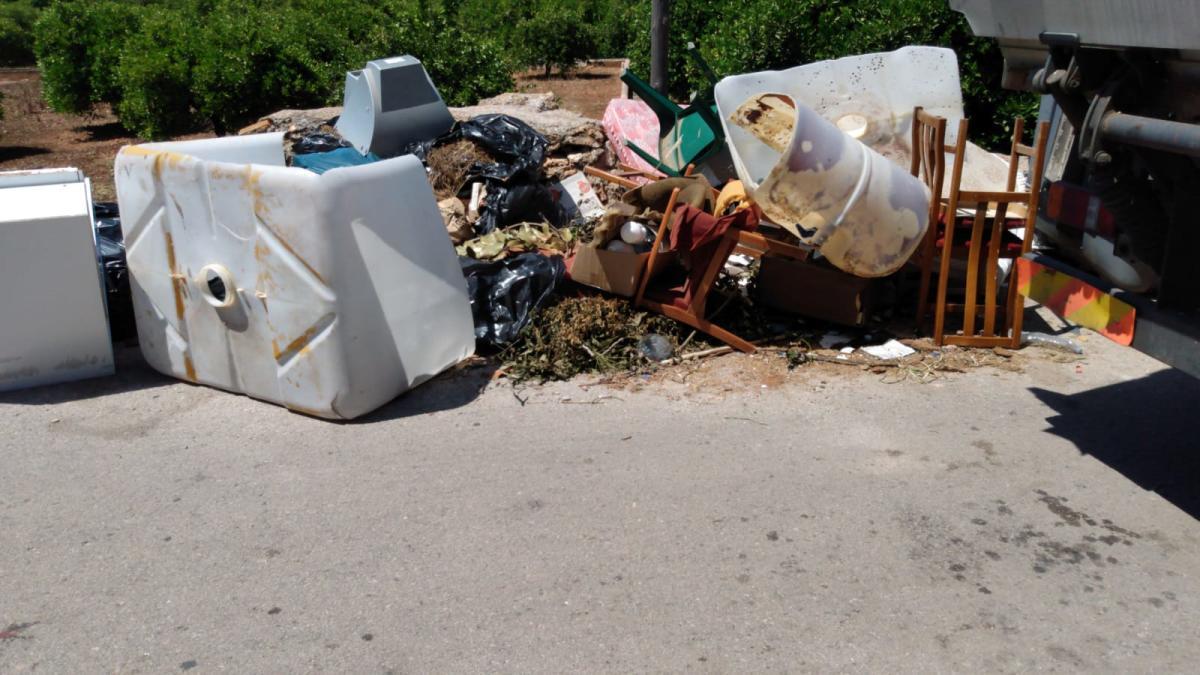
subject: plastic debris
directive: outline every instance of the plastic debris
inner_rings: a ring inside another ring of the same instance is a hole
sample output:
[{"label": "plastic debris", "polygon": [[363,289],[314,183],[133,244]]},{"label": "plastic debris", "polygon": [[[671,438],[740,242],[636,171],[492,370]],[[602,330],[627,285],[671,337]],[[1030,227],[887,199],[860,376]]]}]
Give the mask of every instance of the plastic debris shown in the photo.
[{"label": "plastic debris", "polygon": [[1076,341],[1069,338],[1049,334],[1041,332],[1031,332],[1027,331],[1022,333],[1022,344],[1039,346],[1063,350],[1079,355],[1084,353],[1083,347]]},{"label": "plastic debris", "polygon": [[586,175],[581,172],[577,172],[554,185],[551,189],[557,198],[557,202],[562,210],[565,219],[572,220],[579,218],[590,220],[600,217],[605,213],[605,209]]},{"label": "plastic debris", "polygon": [[319,175],[333,169],[363,165],[379,161],[379,157],[372,154],[362,155],[355,149],[351,147],[340,147],[330,151],[305,154],[298,154],[293,157],[293,166],[306,169]]},{"label": "plastic debris", "polygon": [[850,337],[844,334],[836,332],[831,332],[823,335],[818,344],[823,349],[830,349],[839,344],[844,344],[850,341]]},{"label": "plastic debris", "polygon": [[414,141],[434,138],[450,129],[454,120],[435,86],[419,60],[409,54],[370,61],[362,70],[347,72],[343,97],[343,110],[337,122],[338,131],[348,139],[361,154],[375,153],[389,158],[400,154],[399,149]]},{"label": "plastic debris", "polygon": [[652,333],[644,336],[638,341],[638,350],[649,360],[655,362],[661,362],[670,358],[673,353],[673,348],[671,343],[668,339],[661,335]]},{"label": "plastic debris", "polygon": [[351,147],[350,143],[334,133],[316,131],[305,135],[296,140],[291,147],[293,155],[297,155],[329,152],[341,148]]},{"label": "plastic debris", "polygon": [[97,249],[104,272],[105,289],[110,328],[113,340],[117,341],[137,336],[136,328],[118,205],[113,202],[98,202],[93,205]]},{"label": "plastic debris", "polygon": [[529,322],[535,313],[548,299],[565,274],[565,266],[561,256],[547,257],[534,253],[525,253],[501,260],[484,261],[467,258],[459,258],[466,277],[477,343],[497,348],[512,342]]},{"label": "plastic debris", "polygon": [[862,347],[861,351],[880,359],[888,360],[901,358],[913,354],[916,350],[894,339],[891,339],[881,345]]}]

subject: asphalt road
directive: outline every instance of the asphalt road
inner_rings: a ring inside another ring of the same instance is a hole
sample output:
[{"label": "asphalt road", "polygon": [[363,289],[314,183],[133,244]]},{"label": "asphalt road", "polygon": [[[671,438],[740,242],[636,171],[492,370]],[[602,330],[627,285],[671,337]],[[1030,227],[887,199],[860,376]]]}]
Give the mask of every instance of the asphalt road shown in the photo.
[{"label": "asphalt road", "polygon": [[503,383],[481,392],[481,374],[436,380],[358,424],[332,424],[217,391],[170,381],[132,364],[116,378],[0,396],[0,672],[229,672],[944,671],[1194,672],[1200,657],[1200,480],[1196,436],[1200,383],[1096,338],[1083,364],[1034,363],[1024,373],[974,372],[934,383],[889,385],[865,374],[832,379],[801,367],[781,385],[692,397],[665,387],[630,393],[568,384],[529,388],[523,407]]}]

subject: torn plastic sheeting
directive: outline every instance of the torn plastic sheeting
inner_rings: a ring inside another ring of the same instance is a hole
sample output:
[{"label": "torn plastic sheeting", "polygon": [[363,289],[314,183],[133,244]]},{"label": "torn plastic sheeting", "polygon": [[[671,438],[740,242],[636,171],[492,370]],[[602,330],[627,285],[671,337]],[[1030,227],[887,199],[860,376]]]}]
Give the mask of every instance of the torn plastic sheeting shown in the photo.
[{"label": "torn plastic sheeting", "polygon": [[1032,345],[1059,349],[1079,355],[1084,353],[1083,347],[1076,341],[1066,337],[1048,334],[1043,332],[1031,331],[1024,331],[1021,335],[1021,341],[1022,345]]},{"label": "torn plastic sheeting", "polygon": [[349,142],[335,134],[317,131],[304,135],[292,144],[292,153],[296,155],[328,152],[342,148],[352,147]]},{"label": "torn plastic sheeting", "polygon": [[351,147],[343,147],[330,151],[294,155],[292,166],[306,169],[319,175],[333,169],[365,165],[380,161],[380,158],[372,154],[362,155],[355,149]]},{"label": "torn plastic sheeting", "polygon": [[477,343],[497,348],[512,342],[529,322],[533,315],[548,299],[565,274],[565,264],[560,256],[547,257],[534,253],[526,253],[496,261],[481,261],[463,257],[460,262],[467,283]]}]

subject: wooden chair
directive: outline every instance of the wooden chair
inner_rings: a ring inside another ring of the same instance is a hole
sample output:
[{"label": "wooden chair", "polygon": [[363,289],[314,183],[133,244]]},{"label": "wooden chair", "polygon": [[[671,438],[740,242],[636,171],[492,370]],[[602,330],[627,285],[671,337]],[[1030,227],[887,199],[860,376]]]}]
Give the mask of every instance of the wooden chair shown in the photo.
[{"label": "wooden chair", "polygon": [[[690,301],[685,309],[646,297],[646,290],[651,280],[664,269],[659,257],[662,242],[668,241],[679,189],[672,192],[643,271],[634,299],[634,307],[645,307],[704,332],[743,352],[752,353],[757,350],[753,344],[706,319],[707,298],[730,254],[737,252],[757,258],[767,255],[783,256],[802,261],[807,260],[810,251],[791,244],[759,233],[731,227],[723,236],[699,281],[690,291]],[[584,168],[585,173],[627,188],[635,188],[639,184],[622,175],[589,167]],[[688,165],[684,172],[685,177],[692,175],[696,166]],[[720,192],[714,189],[714,197]]]},{"label": "wooden chair", "polygon": [[920,278],[916,324],[919,330],[923,326],[928,309],[933,263],[939,231],[938,225],[942,220],[942,193],[944,188],[946,147],[945,142],[946,119],[926,112],[919,106],[914,109],[912,125],[912,153],[910,170],[913,176],[921,177],[931,192],[928,220],[929,226],[921,247],[919,265]]},{"label": "wooden chair", "polygon": [[[944,212],[944,237],[934,245],[941,250],[933,336],[935,343],[980,347],[1019,347],[1023,315],[1023,297],[1018,293],[1015,279],[1010,277],[1005,302],[997,303],[999,258],[1018,258],[1031,249],[1038,204],[1049,125],[1045,122],[1039,124],[1033,147],[1021,143],[1024,121],[1018,117],[1015,123],[1005,192],[961,190],[968,125],[967,120],[960,121],[955,145],[948,202]],[[967,259],[964,297],[962,306],[947,304],[952,258],[965,253]],[[1011,205],[1024,206],[1023,235],[1020,242],[1013,242],[1007,226],[1007,213]],[[1031,178],[1029,191],[1015,191],[1017,173],[1021,157],[1031,158]],[[945,314],[962,310],[963,324],[961,334],[945,334]],[[976,328],[981,285],[984,293],[981,330]],[[974,214],[959,221],[958,210],[974,206]],[[955,244],[956,232],[961,229],[965,235],[969,226],[969,235],[960,246]]]},{"label": "wooden chair", "polygon": [[[674,211],[679,188],[672,191],[634,298],[634,307],[644,307],[692,327],[709,335],[744,353],[754,353],[757,349],[748,341],[706,319],[707,299],[725,262],[738,244],[738,230],[732,227],[718,240],[714,253],[707,263],[702,276],[684,295],[688,300],[685,308],[646,297],[647,289],[652,278],[660,270],[656,264],[663,242],[668,241],[675,216]],[[689,279],[686,284],[693,283]]]}]

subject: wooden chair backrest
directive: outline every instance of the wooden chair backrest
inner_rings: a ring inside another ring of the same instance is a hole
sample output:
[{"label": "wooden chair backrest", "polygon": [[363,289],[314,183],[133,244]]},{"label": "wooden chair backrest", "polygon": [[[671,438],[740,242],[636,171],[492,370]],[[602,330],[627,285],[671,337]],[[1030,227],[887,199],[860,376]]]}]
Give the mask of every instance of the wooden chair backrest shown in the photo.
[{"label": "wooden chair backrest", "polygon": [[[1027,146],[1020,143],[1024,128],[1023,120],[1019,117],[1014,125],[1006,191],[961,190],[967,127],[966,119],[960,122],[955,146],[947,208],[947,223],[952,223],[959,208],[974,206],[967,263],[962,336],[948,336],[944,334],[944,321],[947,281],[949,277],[956,227],[948,225],[945,230],[934,330],[935,342],[975,346],[1018,346],[1023,314],[1022,299],[1016,292],[1016,284],[1010,281],[1008,299],[1005,304],[1004,325],[997,332],[997,272],[1008,205],[1019,204],[1026,208],[1022,245],[1022,254],[1030,250],[1036,220],[1044,154],[1048,136],[1048,123],[1044,122],[1039,125],[1034,146]],[[1029,191],[1015,191],[1018,166],[1021,157],[1030,157],[1032,162]],[[976,321],[980,275],[984,276],[984,300],[982,333],[976,334]],[[990,230],[986,254],[986,266],[980,266],[985,228]],[[993,215],[987,216],[991,204],[995,205]]]},{"label": "wooden chair backrest", "polygon": [[945,143],[946,119],[927,112],[919,106],[914,109],[912,124],[912,153],[910,167],[911,174],[922,179],[931,192],[930,215],[929,221],[931,226],[939,222],[941,195],[944,189],[945,173]]}]

